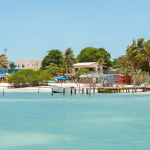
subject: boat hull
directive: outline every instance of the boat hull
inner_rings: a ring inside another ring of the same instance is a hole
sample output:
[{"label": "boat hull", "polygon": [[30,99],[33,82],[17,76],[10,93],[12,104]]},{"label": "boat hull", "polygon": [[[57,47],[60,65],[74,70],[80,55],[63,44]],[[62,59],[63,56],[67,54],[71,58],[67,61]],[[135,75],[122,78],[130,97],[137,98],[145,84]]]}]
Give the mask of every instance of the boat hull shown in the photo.
[{"label": "boat hull", "polygon": [[51,90],[52,89],[54,93],[63,93],[64,88],[65,89],[65,93],[70,92],[70,88],[66,87],[61,87],[55,86],[51,86]]}]

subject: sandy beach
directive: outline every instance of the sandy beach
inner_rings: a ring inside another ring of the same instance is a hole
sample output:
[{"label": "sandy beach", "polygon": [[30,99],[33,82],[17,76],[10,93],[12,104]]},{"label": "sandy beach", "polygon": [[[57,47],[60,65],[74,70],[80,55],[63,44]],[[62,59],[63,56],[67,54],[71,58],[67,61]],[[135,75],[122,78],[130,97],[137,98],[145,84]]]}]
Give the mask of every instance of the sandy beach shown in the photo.
[{"label": "sandy beach", "polygon": [[[79,85],[79,83],[61,83],[63,84],[59,83],[52,83],[47,86],[34,87],[30,87],[16,88],[10,88],[11,85],[8,83],[0,83],[0,90],[1,90],[5,89],[5,91],[11,91],[9,92],[16,91],[32,91],[51,92],[51,88],[50,87],[51,85],[61,87],[61,86],[64,87],[70,87],[68,88],[72,87],[76,88],[78,92],[78,90],[80,86],[80,91],[82,88],[86,89],[84,88],[88,88],[91,86],[88,84],[81,84]],[[124,85],[125,89],[127,87],[133,87],[133,85]],[[142,91],[141,89],[137,89],[137,92],[142,92]],[[96,86],[96,87],[100,87],[98,83]],[[116,87],[116,85],[113,86]],[[121,87],[121,85],[118,86]],[[132,90],[129,91],[132,92]],[[147,92],[149,92],[148,90]],[[92,90],[91,91],[92,93]],[[97,90],[96,91],[97,93]]]}]

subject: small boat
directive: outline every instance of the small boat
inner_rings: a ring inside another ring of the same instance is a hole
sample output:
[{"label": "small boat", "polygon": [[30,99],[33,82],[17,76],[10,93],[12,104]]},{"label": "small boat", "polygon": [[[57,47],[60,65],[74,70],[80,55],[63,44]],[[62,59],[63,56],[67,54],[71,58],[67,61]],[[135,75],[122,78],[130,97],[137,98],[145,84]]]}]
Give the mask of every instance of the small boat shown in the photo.
[{"label": "small boat", "polygon": [[54,86],[50,86],[54,93],[63,93],[63,89],[65,93],[70,92],[72,90],[70,88],[66,87],[62,87]]}]

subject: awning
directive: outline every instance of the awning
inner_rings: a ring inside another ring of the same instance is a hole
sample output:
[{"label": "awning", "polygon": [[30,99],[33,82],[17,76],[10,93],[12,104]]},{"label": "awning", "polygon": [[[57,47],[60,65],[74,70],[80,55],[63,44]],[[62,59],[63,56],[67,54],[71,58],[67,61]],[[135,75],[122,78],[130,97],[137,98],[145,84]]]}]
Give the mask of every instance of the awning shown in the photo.
[{"label": "awning", "polygon": [[54,79],[63,80],[70,80],[67,78],[56,78]]}]

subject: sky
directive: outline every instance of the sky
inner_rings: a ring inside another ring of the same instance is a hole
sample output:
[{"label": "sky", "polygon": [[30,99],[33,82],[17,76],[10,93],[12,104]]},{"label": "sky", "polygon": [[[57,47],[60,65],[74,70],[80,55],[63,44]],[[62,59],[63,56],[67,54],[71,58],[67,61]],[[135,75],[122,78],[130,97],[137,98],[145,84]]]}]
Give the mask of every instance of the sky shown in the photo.
[{"label": "sky", "polygon": [[41,60],[47,55],[47,51],[54,49],[58,49],[64,53],[67,48],[71,47],[74,53],[75,57],[78,55],[83,48],[88,47],[105,48],[111,55],[111,60],[125,54],[127,46],[132,44],[133,39],[145,38],[145,42],[150,39],[150,9],[149,11],[150,1],[148,0],[76,0],[0,0],[0,55],[4,53],[4,49],[6,46],[7,50],[6,54],[9,61],[15,62],[18,60]]}]

